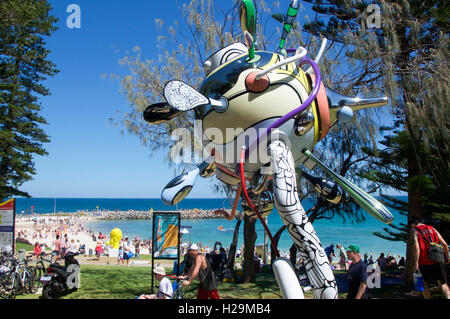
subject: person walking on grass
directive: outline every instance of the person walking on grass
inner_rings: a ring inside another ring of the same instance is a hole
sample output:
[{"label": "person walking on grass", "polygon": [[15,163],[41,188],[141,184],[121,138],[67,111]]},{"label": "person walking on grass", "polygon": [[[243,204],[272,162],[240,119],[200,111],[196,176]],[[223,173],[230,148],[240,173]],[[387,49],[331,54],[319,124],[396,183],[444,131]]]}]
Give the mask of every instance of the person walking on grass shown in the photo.
[{"label": "person walking on grass", "polygon": [[121,260],[123,264],[123,242],[121,242],[118,250],[117,262],[119,262],[116,264],[120,265]]},{"label": "person walking on grass", "polygon": [[53,248],[52,254],[54,257],[55,262],[61,257],[61,253],[62,245],[59,234],[57,234],[55,239],[52,244]]},{"label": "person walking on grass", "polygon": [[347,270],[346,267],[347,260],[346,255],[346,251],[344,247],[343,247],[339,244],[336,245],[337,249],[339,249],[339,261],[340,269],[343,270]]},{"label": "person walking on grass", "polygon": [[131,251],[128,240],[128,236],[127,238],[126,236],[123,242],[123,256],[122,263],[125,259],[128,267],[129,266],[130,252]]},{"label": "person walking on grass", "polygon": [[217,289],[217,286],[215,276],[211,266],[204,256],[200,252],[198,246],[195,244],[191,244],[188,248],[188,253],[194,260],[194,264],[190,268],[186,276],[180,276],[177,278],[184,280],[182,283],[185,286],[191,284],[194,279],[198,277],[199,283],[197,297],[197,299],[220,299]]},{"label": "person walking on grass", "polygon": [[368,299],[367,290],[367,276],[368,278],[367,270],[367,266],[361,259],[360,251],[358,246],[351,244],[347,249],[347,255],[348,259],[352,262],[348,270],[347,275],[348,290],[347,299]]},{"label": "person walking on grass", "polygon": [[330,264],[331,266],[332,264],[333,257],[335,257],[334,244],[331,244],[331,245],[325,248],[324,250],[326,254]]},{"label": "person walking on grass", "polygon": [[411,227],[413,239],[414,263],[416,273],[419,269],[423,278],[424,290],[422,293],[425,299],[430,299],[430,290],[429,283],[437,283],[441,290],[445,298],[450,299],[450,291],[447,282],[445,267],[444,263],[441,263],[433,261],[428,258],[428,254],[430,246],[430,243],[437,243],[443,246],[444,252],[445,264],[448,264],[449,258],[449,249],[447,244],[439,232],[431,226],[421,223],[418,218],[414,218],[408,223]]}]

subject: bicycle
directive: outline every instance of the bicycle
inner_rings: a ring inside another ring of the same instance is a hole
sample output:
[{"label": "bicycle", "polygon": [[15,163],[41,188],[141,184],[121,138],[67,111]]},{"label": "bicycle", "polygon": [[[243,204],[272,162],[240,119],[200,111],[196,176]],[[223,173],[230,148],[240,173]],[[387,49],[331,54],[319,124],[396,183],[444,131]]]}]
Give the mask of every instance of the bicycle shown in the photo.
[{"label": "bicycle", "polygon": [[8,267],[9,271],[3,274],[2,282],[1,297],[6,298],[15,299],[16,295],[22,291],[26,293],[35,293],[37,290],[34,284],[34,280],[33,275],[34,271],[34,267],[28,265],[30,258],[25,258],[21,261],[13,257],[8,260],[12,266]]},{"label": "bicycle", "polygon": [[10,285],[10,281],[13,264],[10,256],[8,256],[2,255],[0,259],[0,297],[3,298],[9,298],[10,294],[10,287],[13,287]]},{"label": "bicycle", "polygon": [[40,259],[36,262],[34,273],[33,275],[34,277],[36,289],[39,289],[43,284],[40,279],[43,275],[47,274],[47,268],[44,262],[48,262],[49,264],[50,265],[54,263],[53,259],[55,255],[50,255],[50,260],[44,258],[45,255],[46,257],[46,252],[43,252],[39,254]]},{"label": "bicycle", "polygon": [[[182,290],[183,286],[181,282],[185,280],[178,279],[180,278],[177,276],[168,275],[166,276],[175,279],[172,285],[173,291],[173,292],[172,296],[168,296],[172,299],[185,299],[184,295]],[[159,291],[157,291],[165,295],[167,294],[165,294]]]},{"label": "bicycle", "polygon": [[12,283],[13,291],[13,299],[20,291],[24,291],[26,293],[34,293],[38,291],[35,285],[34,275],[34,267],[28,265],[31,259],[29,255],[22,260],[24,261],[17,260]]}]

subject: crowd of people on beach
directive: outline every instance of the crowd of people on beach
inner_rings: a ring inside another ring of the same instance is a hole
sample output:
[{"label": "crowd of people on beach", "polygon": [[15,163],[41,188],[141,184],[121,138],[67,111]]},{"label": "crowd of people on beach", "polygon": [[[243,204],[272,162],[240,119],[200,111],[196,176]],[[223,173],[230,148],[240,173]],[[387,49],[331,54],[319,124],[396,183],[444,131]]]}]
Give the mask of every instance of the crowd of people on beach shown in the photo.
[{"label": "crowd of people on beach", "polygon": [[[110,239],[108,235],[86,228],[85,220],[72,216],[47,216],[33,217],[28,216],[19,220],[16,230],[16,237],[33,244],[33,252],[36,257],[42,252],[50,249],[53,255],[60,259],[67,253],[82,250],[85,256],[93,256],[98,260],[103,256],[111,256]],[[343,270],[348,272],[348,278],[364,272],[367,277],[366,268],[373,264],[377,264],[381,272],[388,272],[399,273],[406,267],[406,260],[403,256],[382,252],[375,258],[373,252],[360,253],[359,247],[353,244],[347,247],[340,244],[331,244],[323,249],[333,270]],[[220,280],[230,279],[224,271],[230,253],[227,247],[222,247],[222,243],[216,242],[213,248],[201,242],[194,243],[188,242],[180,244],[181,254],[187,259],[194,246],[195,256],[203,256],[209,263]],[[149,254],[152,250],[152,240],[137,237],[131,238],[126,236],[120,240],[117,256],[117,265],[129,265],[130,258],[140,258],[140,254]],[[442,270],[434,270],[429,275],[422,264],[418,261],[424,272],[424,284],[431,278],[439,278],[445,294],[449,297],[448,287],[443,279],[445,276],[437,275]],[[261,255],[255,249],[253,260],[255,273],[261,272],[268,263],[267,257],[263,259]],[[241,258],[241,264],[237,263],[235,269],[239,273],[243,267],[244,245],[236,251],[235,258]],[[354,297],[365,297],[358,290],[352,292]],[[280,256],[290,258],[289,254],[284,250]],[[439,237],[444,247],[448,247],[445,242]],[[297,254],[295,260],[302,262]],[[417,227],[426,227],[419,223]],[[419,242],[421,237],[417,236]],[[448,261],[448,250],[446,257]],[[188,269],[193,265],[188,265]]]},{"label": "crowd of people on beach", "polygon": [[[405,257],[397,253],[397,258],[394,254],[381,252],[377,259],[374,260],[373,252],[369,253],[365,252],[363,255],[362,259],[366,265],[377,263],[381,271],[391,271],[404,269],[406,263]],[[343,245],[339,244],[331,244],[324,249],[329,261],[333,268],[335,263],[336,269],[347,270],[352,261],[347,258],[347,249]],[[334,257],[338,257],[338,262],[334,263]],[[335,246],[337,251],[335,253]]]},{"label": "crowd of people on beach", "polygon": [[[53,251],[59,250],[59,247],[55,247],[56,238],[58,235],[61,242],[61,254],[63,255],[66,250],[73,250],[81,248],[85,249],[86,255],[99,257],[104,256],[109,256],[109,252],[111,247],[108,243],[109,236],[87,228],[79,219],[74,216],[64,217],[56,217],[30,218],[27,220],[32,221],[32,228],[18,228],[17,236],[25,239],[32,243],[36,251],[49,249]],[[151,253],[152,245],[151,239],[142,239],[138,237],[130,238],[126,237],[121,240],[118,256],[118,264],[128,264],[128,256],[130,251],[134,258],[138,258],[142,253],[147,254]],[[368,265],[377,263],[381,271],[387,271],[405,268],[405,257],[388,254],[382,252],[375,261],[373,253],[364,253],[362,260]],[[330,262],[335,269],[347,270],[351,262],[347,259],[346,250],[341,244],[332,244],[324,248]],[[204,255],[214,253],[214,249],[198,241],[199,252]],[[264,264],[262,256],[255,252],[254,260],[255,264],[255,270],[262,269]],[[181,245],[181,253],[185,255],[188,242]],[[236,258],[242,257],[243,247],[236,252]],[[289,257],[289,253],[284,250],[281,254],[282,257]],[[191,209],[189,213],[201,213],[201,210]],[[80,234],[87,234],[81,242],[79,238]],[[332,259],[335,257],[339,258],[337,262]],[[106,211],[101,211],[93,213],[103,213]],[[228,256],[228,250],[224,253]]]}]

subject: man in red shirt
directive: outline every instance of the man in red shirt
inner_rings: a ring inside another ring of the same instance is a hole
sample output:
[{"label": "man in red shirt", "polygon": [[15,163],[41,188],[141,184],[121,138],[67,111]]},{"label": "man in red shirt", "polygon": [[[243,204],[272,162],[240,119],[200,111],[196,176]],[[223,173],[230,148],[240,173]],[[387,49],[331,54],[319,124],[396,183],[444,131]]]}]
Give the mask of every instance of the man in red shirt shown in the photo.
[{"label": "man in red shirt", "polygon": [[414,241],[413,245],[415,262],[415,271],[420,270],[423,278],[424,286],[423,295],[425,299],[430,299],[429,282],[437,282],[446,298],[450,300],[450,291],[447,284],[446,275],[444,264],[434,262],[428,258],[429,243],[432,242],[441,244],[444,248],[445,259],[445,263],[448,263],[449,257],[449,249],[447,244],[438,231],[432,227],[421,223],[419,219],[413,218],[409,223],[414,237]]}]

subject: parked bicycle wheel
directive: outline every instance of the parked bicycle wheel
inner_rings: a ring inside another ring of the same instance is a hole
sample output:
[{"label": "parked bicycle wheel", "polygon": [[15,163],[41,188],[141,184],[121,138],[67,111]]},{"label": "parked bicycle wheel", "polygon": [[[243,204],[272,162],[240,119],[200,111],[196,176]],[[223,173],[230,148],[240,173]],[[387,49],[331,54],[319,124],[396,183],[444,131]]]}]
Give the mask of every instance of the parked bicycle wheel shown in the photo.
[{"label": "parked bicycle wheel", "polygon": [[40,265],[36,265],[35,269],[34,267],[33,276],[34,284],[36,291],[42,286],[42,282],[40,280],[44,273],[44,271]]},{"label": "parked bicycle wheel", "polygon": [[[0,297],[4,299],[6,299],[10,297],[11,291],[11,286],[9,282],[9,277],[11,276],[7,275],[3,275],[0,282]],[[8,287],[8,282],[9,284],[9,286]]]},{"label": "parked bicycle wheel", "polygon": [[35,267],[31,266],[26,269],[26,272],[24,286],[28,293],[32,293],[33,294],[37,292],[36,281],[34,277],[35,269]]},{"label": "parked bicycle wheel", "polygon": [[15,299],[17,294],[21,293],[22,289],[22,287],[20,275],[17,271],[16,273],[12,274],[11,290],[10,299]]}]

